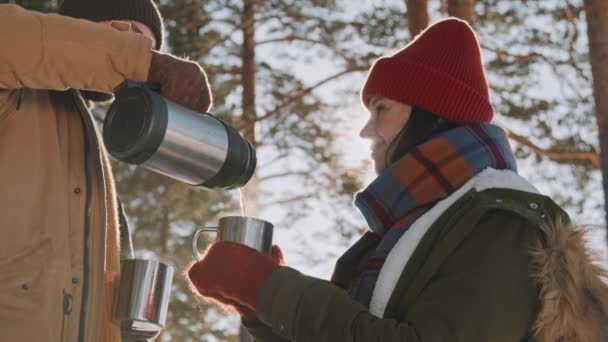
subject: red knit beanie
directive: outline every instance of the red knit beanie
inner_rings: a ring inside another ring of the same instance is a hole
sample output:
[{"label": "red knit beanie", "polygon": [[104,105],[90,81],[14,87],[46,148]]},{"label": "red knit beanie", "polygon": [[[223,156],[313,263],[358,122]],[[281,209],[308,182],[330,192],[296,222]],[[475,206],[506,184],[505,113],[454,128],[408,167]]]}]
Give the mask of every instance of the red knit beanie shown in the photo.
[{"label": "red knit beanie", "polygon": [[489,97],[489,91],[481,58],[479,43],[473,30],[466,22],[455,18],[450,18],[438,22],[427,28],[405,47],[391,56],[379,58],[371,68],[361,94],[362,100],[366,108],[372,96],[383,96],[413,106],[428,110],[449,121],[464,123],[491,122],[493,115],[493,109]]}]

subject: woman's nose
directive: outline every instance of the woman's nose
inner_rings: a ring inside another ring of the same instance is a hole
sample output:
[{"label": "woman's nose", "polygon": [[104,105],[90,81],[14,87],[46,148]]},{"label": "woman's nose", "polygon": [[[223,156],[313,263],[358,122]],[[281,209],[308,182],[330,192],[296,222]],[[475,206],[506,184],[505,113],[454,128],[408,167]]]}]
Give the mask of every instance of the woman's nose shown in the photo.
[{"label": "woman's nose", "polygon": [[361,130],[359,134],[360,137],[363,138],[370,138],[374,136],[374,132],[371,121],[372,120],[368,121],[367,121],[363,128]]}]

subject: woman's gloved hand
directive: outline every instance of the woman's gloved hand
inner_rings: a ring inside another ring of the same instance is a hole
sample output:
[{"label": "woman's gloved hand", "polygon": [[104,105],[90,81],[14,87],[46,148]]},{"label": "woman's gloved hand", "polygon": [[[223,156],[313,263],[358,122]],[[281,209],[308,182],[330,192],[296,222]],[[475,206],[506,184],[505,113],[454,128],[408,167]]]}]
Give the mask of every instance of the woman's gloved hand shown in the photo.
[{"label": "woman's gloved hand", "polygon": [[205,253],[202,259],[191,265],[187,272],[189,280],[198,293],[204,297],[211,298],[235,310],[247,321],[255,320],[257,296],[263,284],[278,267],[284,265],[282,250],[276,245],[272,247],[270,256],[262,254],[256,250],[242,244],[226,241],[220,241],[212,245]]}]

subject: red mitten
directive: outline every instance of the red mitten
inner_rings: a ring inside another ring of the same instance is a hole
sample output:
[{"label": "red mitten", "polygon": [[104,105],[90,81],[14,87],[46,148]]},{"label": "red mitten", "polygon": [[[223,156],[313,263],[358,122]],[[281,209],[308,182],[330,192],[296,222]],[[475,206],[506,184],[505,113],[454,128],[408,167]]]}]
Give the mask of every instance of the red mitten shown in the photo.
[{"label": "red mitten", "polygon": [[225,298],[218,294],[214,295],[215,296],[220,305],[226,306],[231,309],[235,312],[239,314],[244,321],[253,321],[257,320],[257,316],[256,312],[251,310],[244,306],[232,300]]},{"label": "red mitten", "polygon": [[188,276],[193,285],[202,296],[210,297],[234,308],[243,316],[250,320],[255,311],[258,293],[266,279],[279,267],[282,261],[282,254],[279,248],[274,245],[272,256],[263,255],[254,249],[241,244],[225,241],[220,241],[212,245],[206,252],[202,259],[193,264],[188,271]]},{"label": "red mitten", "polygon": [[[257,320],[256,312],[251,310],[244,306],[234,301],[223,297],[219,294],[216,294],[216,300],[220,302],[220,304],[227,306],[237,312],[241,316],[244,321],[253,321]],[[273,245],[271,250],[270,255],[278,264],[282,266],[285,265],[283,256],[282,251],[278,245]]]}]

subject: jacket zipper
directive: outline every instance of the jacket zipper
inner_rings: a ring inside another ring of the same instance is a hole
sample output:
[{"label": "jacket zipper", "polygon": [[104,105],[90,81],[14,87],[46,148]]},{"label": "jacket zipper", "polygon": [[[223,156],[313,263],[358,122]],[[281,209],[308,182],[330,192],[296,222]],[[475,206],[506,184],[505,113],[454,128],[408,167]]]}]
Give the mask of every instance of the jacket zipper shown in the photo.
[{"label": "jacket zipper", "polygon": [[[86,190],[84,240],[82,299],[80,313],[78,341],[85,342],[86,318],[89,307],[90,283],[90,268],[91,222],[91,176],[88,163],[88,156],[91,142],[97,151],[100,150],[95,136],[96,132],[87,110],[82,101],[79,94],[74,89],[69,90],[77,107],[79,113],[83,121],[84,159]],[[98,156],[95,165],[100,168],[101,162]],[[102,171],[98,173],[102,177]]]},{"label": "jacket zipper", "polygon": [[91,206],[91,188],[90,173],[88,167],[88,152],[89,144],[87,136],[88,131],[83,125],[83,132],[85,135],[84,141],[85,154],[84,152],[85,162],[85,183],[86,181],[85,189],[86,195],[85,214],[84,237],[83,262],[83,274],[82,297],[79,326],[79,341],[84,342],[85,336],[85,325],[89,304],[90,276],[90,230]]}]

